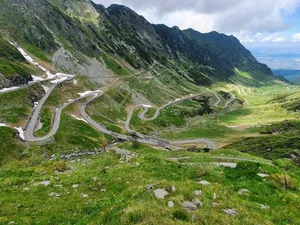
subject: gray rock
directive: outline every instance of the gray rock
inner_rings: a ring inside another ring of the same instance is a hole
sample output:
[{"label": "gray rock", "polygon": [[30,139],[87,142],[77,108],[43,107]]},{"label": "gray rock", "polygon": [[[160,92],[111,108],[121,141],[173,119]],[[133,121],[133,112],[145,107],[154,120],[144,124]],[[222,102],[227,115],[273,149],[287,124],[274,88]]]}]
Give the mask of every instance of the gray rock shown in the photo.
[{"label": "gray rock", "polygon": [[194,199],[193,202],[193,204],[197,206],[198,208],[198,206],[202,207],[204,205],[203,202],[202,202],[198,199]]},{"label": "gray rock", "polygon": [[17,204],[19,205],[16,207],[21,208],[24,206],[22,204]]},{"label": "gray rock", "polygon": [[11,221],[7,224],[12,225],[17,223],[15,221]]},{"label": "gray rock", "polygon": [[203,194],[201,190],[197,190],[193,192],[195,193],[194,194],[198,196],[201,196]]},{"label": "gray rock", "polygon": [[75,189],[79,187],[79,185],[77,184],[73,184],[72,187],[73,188]]},{"label": "gray rock", "polygon": [[265,210],[270,209],[270,206],[265,205],[261,204],[257,204],[261,207],[260,208]]},{"label": "gray rock", "polygon": [[217,198],[217,194],[215,192],[213,195],[213,199],[216,199]]},{"label": "gray rock", "polygon": [[171,191],[174,192],[176,192],[176,189],[174,185],[171,186]]},{"label": "gray rock", "polygon": [[184,200],[183,205],[184,210],[189,211],[193,211],[197,209],[197,206],[191,202],[187,201],[185,201]]},{"label": "gray rock", "polygon": [[202,180],[196,183],[200,184],[206,186],[206,185],[210,185],[210,182],[209,182],[205,180]]},{"label": "gray rock", "polygon": [[160,199],[164,199],[169,193],[163,189],[156,189],[155,191],[154,189],[154,193],[156,197],[156,198]]},{"label": "gray rock", "polygon": [[249,195],[250,193],[251,192],[247,189],[240,189],[237,193],[240,195]]},{"label": "gray rock", "polygon": [[36,184],[35,186],[42,185],[46,186],[50,185],[50,181],[48,180],[46,181],[42,181]]},{"label": "gray rock", "polygon": [[236,216],[238,214],[235,209],[224,209],[223,211],[227,214],[234,216]]},{"label": "gray rock", "polygon": [[106,189],[101,189],[101,192],[106,192],[108,190]]},{"label": "gray rock", "polygon": [[218,207],[220,205],[218,203],[214,202],[212,202],[212,207]]},{"label": "gray rock", "polygon": [[58,198],[61,196],[59,194],[55,192],[50,192],[52,193],[48,194],[49,196],[54,198]]},{"label": "gray rock", "polygon": [[24,187],[23,190],[25,191],[29,191],[30,189],[28,187]]},{"label": "gray rock", "polygon": [[81,193],[80,196],[82,198],[87,198],[88,196],[88,194],[85,194]]},{"label": "gray rock", "polygon": [[154,184],[150,184],[146,186],[146,189],[149,191],[153,190],[154,186]]},{"label": "gray rock", "polygon": [[168,207],[173,208],[175,204],[174,203],[173,201],[169,201],[168,203]]}]

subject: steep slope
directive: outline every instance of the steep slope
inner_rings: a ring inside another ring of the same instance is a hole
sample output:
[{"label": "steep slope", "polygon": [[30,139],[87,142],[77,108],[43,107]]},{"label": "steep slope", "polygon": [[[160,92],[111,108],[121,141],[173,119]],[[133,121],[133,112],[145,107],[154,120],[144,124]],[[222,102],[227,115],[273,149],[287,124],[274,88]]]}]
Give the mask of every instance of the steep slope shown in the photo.
[{"label": "steep slope", "polygon": [[0,89],[23,84],[27,84],[28,82],[32,80],[32,78],[30,72],[33,68],[30,68],[29,64],[27,64],[25,59],[18,50],[11,45],[5,40],[1,37],[0,38]]},{"label": "steep slope", "polygon": [[[33,49],[40,50],[44,59],[52,61],[55,68],[81,75],[100,78],[105,74],[110,74],[105,68],[109,67],[101,55],[105,53],[116,60],[122,67],[129,71],[147,69],[152,65],[157,62],[182,75],[189,80],[199,85],[210,85],[216,82],[239,82],[245,84],[257,85],[266,83],[276,79],[268,67],[257,62],[250,52],[244,48],[236,38],[213,32],[205,35],[191,29],[182,31],[176,27],[170,28],[164,25],[152,25],[144,18],[127,7],[114,4],[107,8],[87,0],[28,0],[24,1],[16,0],[5,0],[0,2],[0,25],[2,33],[8,33],[13,39],[30,46],[29,50]],[[245,76],[244,72],[249,79],[233,79],[233,77]]]}]

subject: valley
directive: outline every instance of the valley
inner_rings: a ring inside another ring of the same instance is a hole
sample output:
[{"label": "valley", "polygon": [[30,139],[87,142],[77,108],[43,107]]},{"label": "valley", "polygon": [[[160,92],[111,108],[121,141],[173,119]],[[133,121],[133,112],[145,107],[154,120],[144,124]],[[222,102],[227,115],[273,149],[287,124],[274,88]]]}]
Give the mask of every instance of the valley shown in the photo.
[{"label": "valley", "polygon": [[182,30],[178,28],[152,24],[129,8],[114,4],[107,8],[88,0],[6,0],[0,2],[0,215],[0,224],[141,224],[164,224],[168,225],[199,224],[300,224],[300,168],[300,87],[274,75],[266,65],[259,63],[237,38],[214,32],[203,34],[192,29]]}]

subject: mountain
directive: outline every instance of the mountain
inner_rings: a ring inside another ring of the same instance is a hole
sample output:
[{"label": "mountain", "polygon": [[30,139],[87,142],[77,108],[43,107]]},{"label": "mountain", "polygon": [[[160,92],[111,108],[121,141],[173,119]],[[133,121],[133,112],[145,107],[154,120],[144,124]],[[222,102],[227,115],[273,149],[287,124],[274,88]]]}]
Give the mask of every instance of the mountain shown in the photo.
[{"label": "mountain", "polygon": [[155,63],[159,63],[171,70],[178,73],[185,71],[186,77],[199,85],[210,85],[216,82],[232,82],[253,85],[260,85],[264,83],[272,82],[277,79],[268,67],[258,62],[246,48],[234,37],[214,32],[203,34],[192,29],[181,30],[177,27],[170,28],[164,25],[152,25],[146,19],[127,7],[114,4],[107,8],[88,0],[2,0],[0,4],[0,21],[1,33],[18,42],[23,47],[42,60],[52,62],[55,69],[91,77],[101,77],[103,73],[107,73],[100,55],[107,54],[132,71],[146,69]]},{"label": "mountain", "polygon": [[31,66],[27,63],[25,59],[19,51],[5,40],[4,39],[0,37],[0,89],[18,85],[25,84],[32,80],[31,74],[30,73],[32,70]]},{"label": "mountain", "polygon": [[279,75],[277,76],[281,76],[285,78],[291,82],[295,83],[296,84],[300,84],[300,70],[286,69],[275,69],[277,70],[273,70],[274,74]]}]

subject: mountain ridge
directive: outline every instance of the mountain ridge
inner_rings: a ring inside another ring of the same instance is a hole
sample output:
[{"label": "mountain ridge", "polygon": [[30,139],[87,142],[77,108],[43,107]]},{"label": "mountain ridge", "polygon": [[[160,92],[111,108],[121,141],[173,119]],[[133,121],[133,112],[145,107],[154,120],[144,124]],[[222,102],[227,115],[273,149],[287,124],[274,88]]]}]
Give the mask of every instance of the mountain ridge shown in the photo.
[{"label": "mountain ridge", "polygon": [[[250,85],[260,85],[264,83],[271,83],[277,79],[266,65],[260,64],[246,48],[234,37],[219,33],[215,31],[205,34],[199,32],[192,29],[181,30],[176,26],[172,28],[162,24],[154,25],[128,7],[122,5],[114,4],[106,8],[89,0],[72,1],[52,0],[29,0],[25,1],[13,0],[5,0],[0,3],[0,22],[2,34],[7,34],[21,43],[28,43],[43,52],[50,61],[55,65],[56,69],[70,72],[77,61],[84,69],[73,70],[76,74],[91,76],[90,66],[95,57],[99,62],[96,69],[103,71],[100,64],[104,64],[98,59],[102,52],[108,53],[130,69],[135,70],[148,69],[155,61],[176,72],[187,71],[187,76],[197,84],[207,86],[217,82],[242,83]],[[241,79],[238,71],[245,72],[251,79]],[[69,60],[68,66],[63,66],[56,59],[65,61]],[[12,11],[16,11],[14,20],[10,15]],[[101,73],[96,75],[101,77]]]}]

